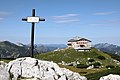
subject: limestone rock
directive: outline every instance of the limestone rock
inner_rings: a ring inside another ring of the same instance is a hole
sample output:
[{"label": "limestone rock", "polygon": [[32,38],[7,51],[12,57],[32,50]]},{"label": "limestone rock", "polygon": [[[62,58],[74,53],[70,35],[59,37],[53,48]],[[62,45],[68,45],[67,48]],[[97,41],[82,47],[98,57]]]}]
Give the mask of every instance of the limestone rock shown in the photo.
[{"label": "limestone rock", "polygon": [[87,80],[87,78],[83,76],[80,76],[78,73],[70,71],[70,70],[65,68],[61,68],[62,72],[65,74],[68,79],[66,80]]},{"label": "limestone rock", "polygon": [[118,75],[109,74],[109,75],[101,77],[100,80],[120,80],[120,76]]},{"label": "limestone rock", "polygon": [[47,61],[44,61],[28,57],[24,57],[26,58],[19,58],[8,63],[6,67],[7,71],[11,74],[10,75],[14,76],[12,78],[12,80],[17,80],[19,78],[25,78],[20,80],[86,80],[88,79],[84,77],[79,75],[80,74],[76,73],[64,68],[61,68],[55,63]]},{"label": "limestone rock", "polygon": [[2,61],[0,61],[0,80],[9,80],[9,74],[5,68],[5,67],[7,63],[6,63]]}]

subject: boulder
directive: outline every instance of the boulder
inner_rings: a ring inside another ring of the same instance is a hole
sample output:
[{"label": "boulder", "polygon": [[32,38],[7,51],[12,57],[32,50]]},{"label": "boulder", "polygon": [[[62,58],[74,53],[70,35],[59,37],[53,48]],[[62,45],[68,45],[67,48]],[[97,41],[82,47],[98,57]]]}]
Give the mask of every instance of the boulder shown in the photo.
[{"label": "boulder", "polygon": [[52,62],[40,60],[28,57],[23,57],[25,58],[19,58],[10,62],[6,65],[6,68],[10,75],[12,79],[13,80],[17,80],[18,78],[22,80],[87,80],[87,78],[83,76],[81,76],[77,73],[76,73],[64,68],[60,68],[57,64]]},{"label": "boulder", "polygon": [[99,80],[120,80],[120,76],[118,75],[109,74],[109,75],[101,77]]}]

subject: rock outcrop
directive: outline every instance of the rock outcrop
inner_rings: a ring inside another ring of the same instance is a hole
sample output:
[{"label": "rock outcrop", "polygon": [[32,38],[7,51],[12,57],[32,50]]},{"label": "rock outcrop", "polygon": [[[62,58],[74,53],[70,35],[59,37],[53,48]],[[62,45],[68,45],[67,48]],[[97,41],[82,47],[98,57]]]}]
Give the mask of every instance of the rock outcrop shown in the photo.
[{"label": "rock outcrop", "polygon": [[101,77],[100,80],[120,80],[120,76],[118,75],[109,74],[109,75]]},{"label": "rock outcrop", "polygon": [[87,80],[87,78],[83,76],[81,76],[77,73],[76,73],[64,68],[61,68],[55,63],[47,61],[44,61],[28,57],[24,57],[26,58],[19,58],[10,62],[6,65],[6,68],[9,73],[11,78],[13,79],[11,80],[17,80],[18,78],[22,80],[25,80],[23,79],[28,80],[26,79],[31,80]]},{"label": "rock outcrop", "polygon": [[9,80],[9,74],[5,68],[5,67],[7,63],[6,63],[2,61],[0,61],[0,80]]}]

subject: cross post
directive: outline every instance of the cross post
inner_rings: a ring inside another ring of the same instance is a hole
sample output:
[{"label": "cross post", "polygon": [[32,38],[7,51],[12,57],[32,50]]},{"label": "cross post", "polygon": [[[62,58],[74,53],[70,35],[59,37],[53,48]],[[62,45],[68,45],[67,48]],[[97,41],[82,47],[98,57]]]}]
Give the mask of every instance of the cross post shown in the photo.
[{"label": "cross post", "polygon": [[35,16],[35,9],[33,9],[32,12],[32,16],[25,18],[22,19],[22,21],[26,21],[30,23],[32,23],[31,36],[31,48],[30,46],[31,52],[31,57],[33,58],[34,57],[33,53],[34,55],[34,33],[35,23],[39,22],[40,21],[45,21],[45,19],[44,18],[40,18],[37,16]]}]

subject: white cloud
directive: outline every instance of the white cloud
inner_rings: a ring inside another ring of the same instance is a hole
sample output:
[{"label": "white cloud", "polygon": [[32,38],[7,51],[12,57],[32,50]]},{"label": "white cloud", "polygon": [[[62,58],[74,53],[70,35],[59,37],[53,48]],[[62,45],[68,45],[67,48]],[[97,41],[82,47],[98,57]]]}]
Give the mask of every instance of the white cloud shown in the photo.
[{"label": "white cloud", "polygon": [[54,22],[59,23],[65,23],[78,22],[80,21],[79,16],[79,14],[65,14],[67,15],[56,16],[52,16],[52,17],[54,21]]},{"label": "white cloud", "polygon": [[5,17],[9,15],[11,13],[0,11],[0,21],[2,21]]},{"label": "white cloud", "polygon": [[79,22],[81,20],[76,20],[78,19],[74,20],[66,20],[56,21],[56,23],[66,23],[75,22]]},{"label": "white cloud", "polygon": [[92,14],[94,15],[109,15],[117,12],[113,11],[111,12],[98,12]]},{"label": "white cloud", "polygon": [[88,25],[93,26],[99,26],[104,24],[96,23],[92,23]]}]

